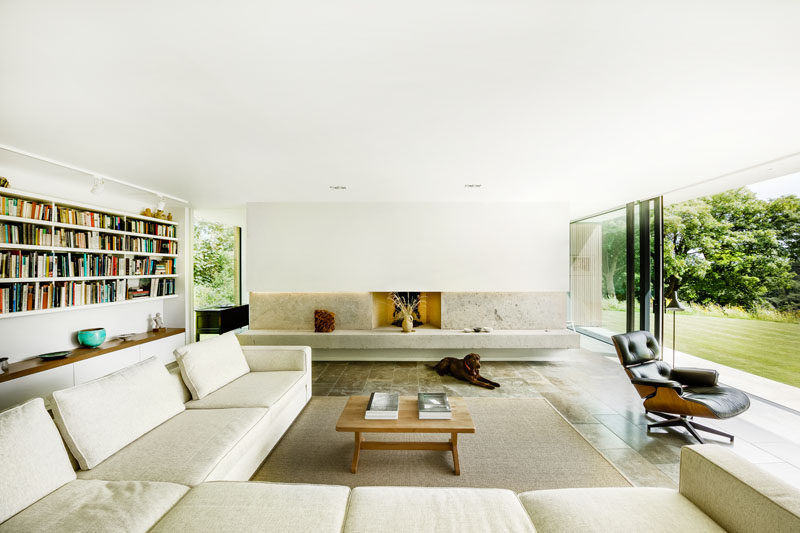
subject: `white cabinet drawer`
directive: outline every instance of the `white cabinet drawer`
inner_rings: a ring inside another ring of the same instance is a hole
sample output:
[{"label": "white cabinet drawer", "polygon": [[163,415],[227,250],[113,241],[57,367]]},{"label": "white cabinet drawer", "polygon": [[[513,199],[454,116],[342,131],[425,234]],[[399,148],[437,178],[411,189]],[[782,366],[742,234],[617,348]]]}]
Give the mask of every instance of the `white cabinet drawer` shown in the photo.
[{"label": "white cabinet drawer", "polygon": [[0,383],[0,410],[22,403],[34,397],[41,397],[45,399],[46,404],[49,404],[49,398],[53,391],[73,387],[73,370],[72,365],[65,365],[42,372]]}]

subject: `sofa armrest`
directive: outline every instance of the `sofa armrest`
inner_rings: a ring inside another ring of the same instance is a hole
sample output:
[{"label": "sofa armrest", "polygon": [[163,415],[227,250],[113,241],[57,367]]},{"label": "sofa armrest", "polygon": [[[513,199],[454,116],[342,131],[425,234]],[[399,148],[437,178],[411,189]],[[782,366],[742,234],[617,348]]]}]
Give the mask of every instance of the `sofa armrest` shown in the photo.
[{"label": "sofa armrest", "polygon": [[241,346],[251,372],[282,371],[301,371],[310,372],[311,368],[311,348],[307,346]]},{"label": "sofa armrest", "polygon": [[718,377],[718,371],[711,369],[691,368],[686,367],[682,368],[672,368],[669,378],[684,385],[703,387],[712,387],[717,385]]},{"label": "sofa armrest", "polygon": [[679,492],[693,503],[723,528],[731,532],[782,531],[800,531],[800,490],[767,473],[748,461],[721,446],[708,444],[685,446],[681,449]]}]

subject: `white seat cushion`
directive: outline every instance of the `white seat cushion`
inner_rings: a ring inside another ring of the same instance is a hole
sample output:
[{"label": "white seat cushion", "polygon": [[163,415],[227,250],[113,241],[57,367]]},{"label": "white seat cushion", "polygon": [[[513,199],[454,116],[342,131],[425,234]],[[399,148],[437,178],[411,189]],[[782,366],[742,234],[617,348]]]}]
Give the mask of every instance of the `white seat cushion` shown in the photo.
[{"label": "white seat cushion", "polygon": [[78,480],[69,483],[24,510],[0,526],[0,531],[19,532],[42,532],[46,531],[69,532],[146,532],[188,491],[188,487],[179,484],[130,481],[90,481]]},{"label": "white seat cushion", "polygon": [[219,336],[196,343],[189,344],[174,351],[184,381],[194,400],[199,400],[218,389],[250,371],[247,362],[237,338],[232,331]]},{"label": "white seat cushion", "polygon": [[0,413],[0,523],[53,491],[75,479],[75,474],[60,436],[41,398],[35,398],[21,405],[9,409]]},{"label": "white seat cushion", "polygon": [[239,532],[260,531],[284,531],[318,533],[341,533],[350,489],[342,486],[280,484],[249,482],[211,482],[194,487],[154,528],[153,532],[164,532],[235,531]]},{"label": "white seat cushion", "polygon": [[639,531],[673,533],[677,531],[708,532],[725,531],[689,501],[675,490],[662,488],[592,488],[588,489],[566,489],[533,491],[520,494],[519,498],[530,515],[537,530],[551,532],[595,531],[600,532],[622,532]]},{"label": "white seat cushion", "polygon": [[496,531],[534,532],[531,521],[514,493],[508,490],[495,489],[390,487],[359,487],[352,490],[344,531],[348,533],[365,532],[406,532],[413,531],[462,533]]},{"label": "white seat cushion", "polygon": [[57,425],[63,437],[82,469],[90,469],[144,434],[185,409],[181,397],[163,364],[153,357],[98,379],[53,393],[53,411]]},{"label": "white seat cushion", "polygon": [[182,412],[127,446],[93,469],[79,472],[79,479],[164,481],[193,486],[203,482],[220,462],[234,447],[267,413],[267,409],[224,409],[202,410],[195,409]]},{"label": "white seat cushion", "polygon": [[273,372],[250,372],[240,377],[200,400],[194,400],[186,403],[186,408],[200,408],[204,409],[215,408],[248,407],[271,407],[304,376],[306,372],[296,371],[275,371]]}]

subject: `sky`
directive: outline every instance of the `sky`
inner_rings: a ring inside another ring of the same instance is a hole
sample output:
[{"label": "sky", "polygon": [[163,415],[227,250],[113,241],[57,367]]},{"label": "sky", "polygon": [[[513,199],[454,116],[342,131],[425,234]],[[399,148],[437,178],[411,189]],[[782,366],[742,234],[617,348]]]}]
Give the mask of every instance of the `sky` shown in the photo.
[{"label": "sky", "polygon": [[766,200],[789,194],[800,196],[800,172],[768,180],[749,185],[748,188],[754,192],[760,198]]}]

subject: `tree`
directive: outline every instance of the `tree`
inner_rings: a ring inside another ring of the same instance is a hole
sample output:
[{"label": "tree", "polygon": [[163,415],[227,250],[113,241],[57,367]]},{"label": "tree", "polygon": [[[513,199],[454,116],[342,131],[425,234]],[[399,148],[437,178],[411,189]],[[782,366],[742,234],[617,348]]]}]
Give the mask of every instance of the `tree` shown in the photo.
[{"label": "tree", "polygon": [[800,216],[797,204],[790,201],[768,202],[759,199],[748,189],[737,189],[671,206],[665,211],[664,222],[665,228],[664,267],[667,292],[680,288],[682,296],[690,301],[752,308],[767,301],[765,296],[769,293],[790,288],[795,275],[792,271],[792,248],[796,246],[795,216]]},{"label": "tree", "polygon": [[195,294],[195,307],[200,308],[235,303],[234,292],[234,229],[221,224],[205,221],[196,221],[194,228],[194,245],[193,266]]},{"label": "tree", "polygon": [[664,247],[664,273],[667,295],[685,285],[684,297],[693,301],[697,296],[692,283],[684,283],[691,280],[702,279],[711,266],[707,253],[713,253],[717,240],[724,231],[724,227],[715,219],[705,198],[700,198],[671,206],[665,210],[664,217],[665,242]]},{"label": "tree", "polygon": [[792,263],[792,269],[795,275],[791,285],[787,288],[771,291],[768,297],[769,302],[776,308],[783,311],[800,311],[800,198],[794,195],[787,195],[770,201],[767,211],[768,223],[777,230],[779,242],[786,248]]},{"label": "tree", "polygon": [[[603,222],[602,227],[602,259],[603,281],[603,297],[625,300],[625,288],[626,238],[626,229],[624,216]],[[621,289],[621,294],[616,293]]]}]

